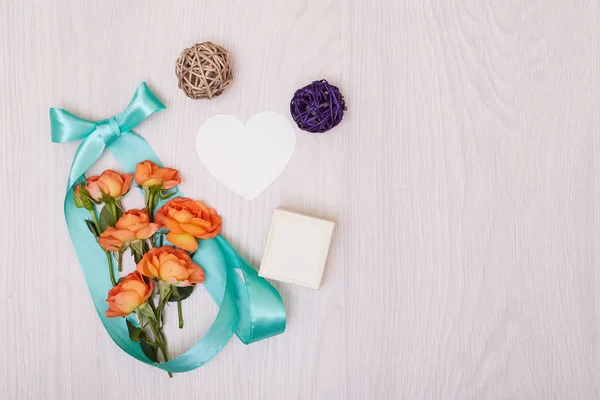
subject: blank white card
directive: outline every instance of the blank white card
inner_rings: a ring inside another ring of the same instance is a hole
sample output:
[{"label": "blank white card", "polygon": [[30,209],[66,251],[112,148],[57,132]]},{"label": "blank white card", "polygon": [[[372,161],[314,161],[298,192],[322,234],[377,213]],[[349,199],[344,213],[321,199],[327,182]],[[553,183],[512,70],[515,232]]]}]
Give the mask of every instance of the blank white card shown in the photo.
[{"label": "blank white card", "polygon": [[316,289],[320,288],[325,265],[335,223],[333,222],[295,213],[281,209],[274,210],[265,249],[259,271],[259,275],[263,277]]}]

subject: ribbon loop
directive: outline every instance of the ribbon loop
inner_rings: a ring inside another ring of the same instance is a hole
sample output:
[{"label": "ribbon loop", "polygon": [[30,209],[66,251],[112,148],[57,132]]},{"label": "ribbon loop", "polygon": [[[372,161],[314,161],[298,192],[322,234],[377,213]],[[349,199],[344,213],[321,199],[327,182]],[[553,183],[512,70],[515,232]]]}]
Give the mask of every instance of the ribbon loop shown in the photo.
[{"label": "ribbon loop", "polygon": [[83,139],[92,133],[96,128],[96,124],[92,122],[76,116],[65,110],[57,108],[50,108],[51,134],[51,138],[53,143],[63,143]]},{"label": "ribbon loop", "polygon": [[122,132],[129,132],[152,114],[165,108],[164,104],[149,89],[144,81],[137,88],[131,101],[125,110],[117,116],[96,122],[91,121],[78,117],[66,110],[55,108],[50,108],[51,134],[52,141],[56,143],[61,143],[73,141],[86,138],[98,129],[103,130],[106,125],[110,131],[101,135],[106,145],[120,136]]},{"label": "ribbon loop", "polygon": [[[282,333],[286,325],[286,313],[280,294],[245,261],[222,236],[207,240],[201,240],[193,259],[205,269],[206,280],[203,285],[220,308],[216,318],[208,332],[189,350],[177,358],[164,363],[157,364],[148,359],[138,344],[130,340],[124,318],[107,318],[105,314],[107,307],[105,300],[108,290],[113,287],[108,276],[104,254],[86,225],[87,211],[76,207],[73,201],[73,188],[82,176],[98,159],[107,147],[127,172],[133,172],[138,162],[150,160],[160,165],[160,161],[147,142],[131,130],[149,116],[165,107],[143,82],[138,87],[128,107],[117,116],[97,122],[88,121],[61,109],[50,109],[52,142],[65,142],[84,139],[77,150],[72,164],[64,203],[65,219],[96,310],[105,328],[115,343],[132,357],[161,369],[172,372],[183,372],[195,369],[212,359],[226,344],[234,333],[246,344]],[[242,270],[244,280],[237,275],[236,269]]]}]

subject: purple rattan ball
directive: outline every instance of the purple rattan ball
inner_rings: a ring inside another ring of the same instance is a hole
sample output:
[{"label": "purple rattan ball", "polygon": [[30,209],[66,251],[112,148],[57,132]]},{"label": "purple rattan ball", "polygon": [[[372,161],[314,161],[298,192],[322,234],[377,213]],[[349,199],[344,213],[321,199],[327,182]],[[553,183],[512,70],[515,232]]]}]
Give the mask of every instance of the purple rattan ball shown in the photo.
[{"label": "purple rattan ball", "polygon": [[329,84],[326,80],[320,80],[312,83],[296,91],[290,103],[290,113],[300,129],[310,132],[319,133],[328,131],[340,123],[346,109],[344,98],[337,87]]}]

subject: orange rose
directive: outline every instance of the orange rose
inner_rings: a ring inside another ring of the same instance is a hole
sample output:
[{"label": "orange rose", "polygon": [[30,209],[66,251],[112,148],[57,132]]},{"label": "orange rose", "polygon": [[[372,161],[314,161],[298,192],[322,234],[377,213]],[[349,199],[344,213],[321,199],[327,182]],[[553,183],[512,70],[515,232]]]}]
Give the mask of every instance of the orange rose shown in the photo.
[{"label": "orange rose", "polygon": [[140,210],[136,209],[131,209],[124,214],[116,223],[116,229],[121,230],[127,230],[135,233],[135,238],[143,240],[151,237],[159,228],[158,224],[154,223],[150,223],[149,217],[145,209]]},{"label": "orange rose", "polygon": [[186,198],[175,198],[166,203],[163,207],[158,210],[154,221],[162,227],[166,227],[169,231],[167,238],[171,243],[183,249],[190,251],[195,251],[199,247],[196,238],[201,239],[207,239],[216,237],[220,233],[222,220],[214,209],[206,207],[202,202],[193,200]]},{"label": "orange rose", "polygon": [[100,235],[98,242],[102,248],[108,251],[119,251],[125,243],[138,239],[143,240],[150,238],[159,228],[158,224],[154,223],[150,223],[146,209],[142,210],[133,209],[126,212],[117,222],[115,228],[109,227]]},{"label": "orange rose", "polygon": [[160,190],[169,190],[181,183],[181,178],[177,170],[169,168],[162,168],[150,161],[147,160],[136,165],[135,180],[138,185],[147,187],[156,186],[160,186]]},{"label": "orange rose", "polygon": [[99,176],[87,177],[87,184],[85,188],[94,200],[99,201],[102,197],[102,192],[106,195],[112,198],[117,198],[126,194],[129,190],[133,178],[133,174],[123,174],[121,175],[114,171],[110,170],[106,170]]},{"label": "orange rose", "polygon": [[148,285],[136,270],[126,276],[120,283],[109,291],[107,300],[108,304],[108,309],[105,315],[110,318],[127,316],[132,312],[145,303],[153,291],[153,283],[152,279]]},{"label": "orange rose", "polygon": [[154,248],[146,253],[136,267],[138,272],[146,277],[158,278],[169,284],[182,287],[204,282],[205,278],[204,272],[200,266],[193,262],[188,254],[182,250],[167,246],[158,248]]}]

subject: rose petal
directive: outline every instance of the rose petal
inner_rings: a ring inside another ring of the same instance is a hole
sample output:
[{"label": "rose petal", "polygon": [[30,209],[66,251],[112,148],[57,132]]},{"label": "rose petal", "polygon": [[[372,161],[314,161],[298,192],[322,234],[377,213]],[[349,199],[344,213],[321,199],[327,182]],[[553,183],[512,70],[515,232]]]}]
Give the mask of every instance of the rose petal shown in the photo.
[{"label": "rose petal", "polygon": [[110,234],[115,238],[123,242],[128,242],[134,240],[135,240],[136,236],[134,232],[127,230],[121,230],[115,229],[110,231]]},{"label": "rose petal", "polygon": [[[196,224],[188,223],[180,223],[179,226],[184,231],[193,235],[197,237],[199,235],[205,234],[207,231],[201,226]],[[210,223],[209,222],[208,227],[210,227]]]},{"label": "rose petal", "polygon": [[143,258],[136,266],[136,270],[141,274],[148,277],[153,277],[156,275],[151,272],[151,271],[149,267],[151,264],[145,259],[147,258]]},{"label": "rose petal", "polygon": [[193,217],[193,215],[188,211],[184,209],[178,211],[174,213],[171,217],[179,223],[182,223],[190,221]]},{"label": "rose petal", "polygon": [[120,195],[122,196],[126,194],[129,190],[133,179],[133,175],[131,174],[123,174],[123,176],[122,176],[124,181],[122,186]]},{"label": "rose petal", "polygon": [[182,249],[192,252],[198,250],[198,244],[196,239],[190,234],[186,233],[178,234],[171,232],[167,235],[167,240],[176,246],[180,247]]},{"label": "rose petal", "polygon": [[172,249],[172,253],[186,265],[191,262],[191,258],[189,254],[185,251],[181,249],[175,248],[169,248]]},{"label": "rose petal", "polygon": [[190,263],[188,266],[188,271],[189,275],[188,280],[191,284],[197,284],[201,283],[205,281],[205,274],[201,267],[198,265],[194,263]]},{"label": "rose petal", "polygon": [[88,192],[89,192],[91,197],[95,200],[100,200],[102,195],[100,191],[100,189],[97,182],[89,182],[89,177],[88,179],[89,184],[85,187]]},{"label": "rose petal", "polygon": [[98,238],[98,242],[101,247],[107,251],[118,251],[124,244],[123,242],[110,236],[100,236],[102,237]]},{"label": "rose petal", "polygon": [[163,180],[157,177],[150,177],[145,181],[143,182],[143,186],[148,186],[146,187],[161,185]]},{"label": "rose petal", "polygon": [[121,311],[112,310],[109,308],[105,313],[106,317],[110,318],[123,317],[124,317],[130,314],[131,313],[125,313]]},{"label": "rose petal", "polygon": [[122,285],[122,291],[133,291],[137,292],[141,299],[142,298],[146,295],[147,291],[148,293],[148,288],[146,284],[140,281],[134,280],[123,281],[125,282]]},{"label": "rose petal", "polygon": [[135,180],[137,184],[141,186],[149,177],[151,166],[149,165],[150,161],[147,160],[143,162],[136,165],[135,176]]},{"label": "rose petal", "polygon": [[120,293],[116,295],[112,301],[113,307],[114,310],[122,312],[128,315],[142,304],[142,297],[135,291],[126,291]]},{"label": "rose petal", "polygon": [[162,280],[172,283],[172,278],[176,282],[181,281],[187,279],[189,273],[185,267],[176,262],[170,261],[161,264],[159,273]]},{"label": "rose petal", "polygon": [[159,228],[158,224],[152,223],[145,227],[141,229],[136,232],[136,238],[139,239],[146,239],[150,238],[153,234],[157,232]]},{"label": "rose petal", "polygon": [[[107,195],[111,197],[117,197],[121,195],[121,190],[123,186],[123,179],[120,175],[113,171],[107,170],[100,175],[99,183]],[[106,185],[106,188],[102,187]]]},{"label": "rose petal", "polygon": [[171,232],[177,234],[185,233],[184,232],[179,226],[179,224],[175,220],[171,218],[166,216],[162,216],[161,221],[164,226]]},{"label": "rose petal", "polygon": [[180,181],[176,180],[171,180],[167,181],[164,181],[162,187],[163,190],[169,190],[179,185]]},{"label": "rose petal", "polygon": [[133,211],[135,210],[131,210],[127,212],[117,221],[116,226],[117,229],[126,229],[130,230],[135,231],[136,225],[142,225],[140,227],[144,226],[139,216]]},{"label": "rose petal", "polygon": [[205,234],[198,236],[199,239],[205,239],[203,240],[214,238],[219,235],[220,231],[220,227],[219,229],[214,231],[215,232],[209,232]]}]

